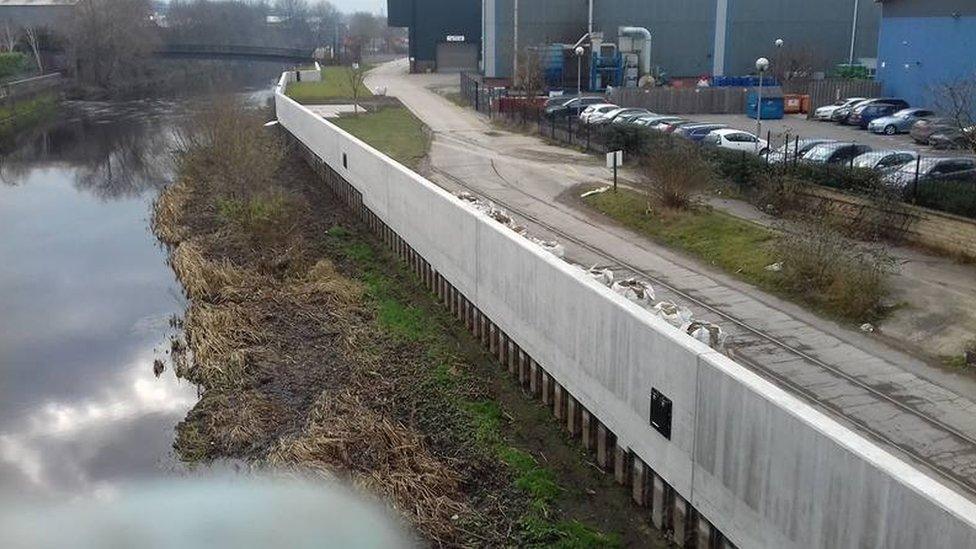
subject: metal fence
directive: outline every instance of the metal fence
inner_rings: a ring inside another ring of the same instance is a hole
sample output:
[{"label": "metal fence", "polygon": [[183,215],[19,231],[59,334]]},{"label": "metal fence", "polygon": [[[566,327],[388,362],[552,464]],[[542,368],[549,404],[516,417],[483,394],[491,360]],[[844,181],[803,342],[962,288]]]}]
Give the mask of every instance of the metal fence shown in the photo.
[{"label": "metal fence", "polygon": [[882,96],[882,86],[880,82],[874,80],[852,79],[826,79],[811,81],[807,92],[810,97],[810,107],[808,116],[812,117],[817,108],[832,104],[840,99],[856,97],[872,98]]},{"label": "metal fence", "polygon": [[733,87],[715,87],[711,88],[614,88],[610,93],[610,102],[623,106],[646,108],[653,112],[664,114],[740,114],[746,111],[747,88]]},{"label": "metal fence", "polygon": [[[753,188],[767,176],[789,176],[792,182],[801,185],[818,185],[864,195],[878,196],[884,193],[894,204],[899,201],[969,218],[976,219],[976,169],[957,176],[930,173],[930,163],[947,157],[920,155],[910,158],[893,158],[890,151],[856,151],[862,154],[842,154],[828,158],[829,162],[814,162],[802,155],[803,136],[787,134],[776,140],[768,132],[766,136],[769,147],[763,155],[750,151],[733,151],[703,147],[702,152],[712,161],[720,175],[747,189]],[[486,109],[493,119],[504,122],[554,141],[590,152],[603,153],[611,149],[626,149],[630,153],[653,154],[655,147],[661,145],[661,139],[681,139],[672,135],[627,125],[593,126],[582,123],[574,116],[557,119],[546,117],[540,107],[525,102],[518,107],[500,111],[496,108]]]}]

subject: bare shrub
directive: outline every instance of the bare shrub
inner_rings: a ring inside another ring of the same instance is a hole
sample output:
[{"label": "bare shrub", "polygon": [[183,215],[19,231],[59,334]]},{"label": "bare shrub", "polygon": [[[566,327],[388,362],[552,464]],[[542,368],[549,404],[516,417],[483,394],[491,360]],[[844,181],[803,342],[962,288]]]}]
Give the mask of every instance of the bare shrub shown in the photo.
[{"label": "bare shrub", "polygon": [[662,146],[643,158],[641,162],[649,192],[663,206],[682,209],[689,208],[700,191],[710,185],[714,177],[711,166],[692,145],[680,142],[662,143]]},{"label": "bare shrub", "polygon": [[752,200],[759,208],[773,215],[780,215],[804,211],[805,204],[800,191],[806,183],[788,172],[764,172],[759,174],[755,181],[754,194]]},{"label": "bare shrub", "polygon": [[884,247],[873,245],[858,245],[824,223],[806,220],[786,228],[785,233],[777,242],[777,251],[783,259],[782,282],[786,289],[801,296],[809,302],[831,309],[844,318],[855,320],[870,320],[883,313],[883,301],[888,291],[888,279],[895,263]]},{"label": "bare shrub", "polygon": [[260,109],[247,107],[239,101],[225,97],[216,99],[211,106],[193,118],[178,131],[176,153],[181,173],[187,177],[198,179],[197,184],[207,183],[214,190],[232,199],[244,200],[249,198],[250,194],[269,185],[278,171],[285,152],[284,144],[278,134],[263,127],[267,117]]}]

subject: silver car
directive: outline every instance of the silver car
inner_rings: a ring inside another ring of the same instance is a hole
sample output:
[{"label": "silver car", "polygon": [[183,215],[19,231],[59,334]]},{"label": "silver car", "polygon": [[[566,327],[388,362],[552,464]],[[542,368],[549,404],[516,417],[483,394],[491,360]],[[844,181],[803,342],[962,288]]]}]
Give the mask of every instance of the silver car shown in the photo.
[{"label": "silver car", "polygon": [[850,98],[839,100],[833,104],[818,108],[814,112],[813,118],[817,120],[823,120],[830,121],[834,112],[839,109],[849,107],[861,101],[863,101],[867,98]]},{"label": "silver car", "polygon": [[903,150],[883,150],[868,152],[854,158],[853,163],[854,167],[874,170],[885,172],[896,169],[906,164],[916,162],[918,155],[917,151]]},{"label": "silver car", "polygon": [[882,117],[871,121],[868,125],[868,130],[873,133],[880,134],[892,135],[909,132],[913,125],[920,120],[933,117],[937,114],[932,110],[917,108],[907,108],[896,112],[889,116]]}]

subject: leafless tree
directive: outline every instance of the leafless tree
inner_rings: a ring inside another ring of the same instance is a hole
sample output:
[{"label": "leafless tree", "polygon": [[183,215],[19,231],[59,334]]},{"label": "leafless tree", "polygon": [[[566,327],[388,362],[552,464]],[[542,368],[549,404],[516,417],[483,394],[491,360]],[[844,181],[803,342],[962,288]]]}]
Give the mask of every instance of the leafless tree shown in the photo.
[{"label": "leafless tree", "polygon": [[949,81],[935,87],[934,94],[936,106],[960,133],[960,142],[964,144],[968,150],[976,152],[976,74]]},{"label": "leafless tree", "polygon": [[0,49],[4,52],[13,52],[18,41],[18,36],[15,30],[12,29],[9,21],[3,21],[3,31],[0,35]]},{"label": "leafless tree", "polygon": [[364,51],[374,39],[382,37],[382,29],[380,20],[371,14],[366,12],[356,12],[350,17],[349,24],[349,41],[354,61],[360,62]]},{"label": "leafless tree", "polygon": [[354,113],[358,115],[358,99],[364,84],[366,73],[365,67],[358,63],[353,63],[347,72],[347,76],[351,91],[354,107]]},{"label": "leafless tree", "polygon": [[527,95],[539,95],[545,86],[545,80],[540,55],[537,49],[533,48],[525,48],[519,55],[518,69],[515,80],[515,87],[522,90]]},{"label": "leafless tree", "polygon": [[152,5],[149,0],[79,0],[68,30],[68,42],[77,75],[83,82],[106,88],[110,88],[143,70],[143,64],[155,47],[157,39],[155,28],[151,23]]},{"label": "leafless tree", "polygon": [[24,26],[24,34],[28,44],[34,56],[36,64],[37,70],[40,74],[44,72],[42,60],[39,49],[39,44],[37,28],[30,25]]},{"label": "leafless tree", "polygon": [[819,47],[813,44],[796,44],[788,43],[777,49],[773,57],[769,73],[780,82],[786,82],[791,80],[811,77],[814,72],[821,70],[826,70],[829,64],[829,59],[824,55]]}]

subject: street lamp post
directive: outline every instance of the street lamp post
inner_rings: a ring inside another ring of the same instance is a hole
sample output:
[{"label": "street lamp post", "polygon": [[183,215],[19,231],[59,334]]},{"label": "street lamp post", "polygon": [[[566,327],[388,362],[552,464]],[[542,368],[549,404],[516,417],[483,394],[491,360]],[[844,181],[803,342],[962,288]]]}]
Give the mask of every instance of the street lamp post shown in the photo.
[{"label": "street lamp post", "polygon": [[757,119],[756,142],[755,147],[757,154],[759,151],[759,137],[761,136],[762,124],[762,96],[764,80],[764,75],[770,64],[769,60],[763,57],[756,60],[755,66],[759,73],[758,99],[756,109],[757,107]]},{"label": "street lamp post", "polygon": [[582,105],[581,104],[582,93],[581,82],[581,73],[582,57],[585,51],[582,46],[577,46],[574,51],[577,57],[578,73],[577,105],[577,109],[581,110]]}]

